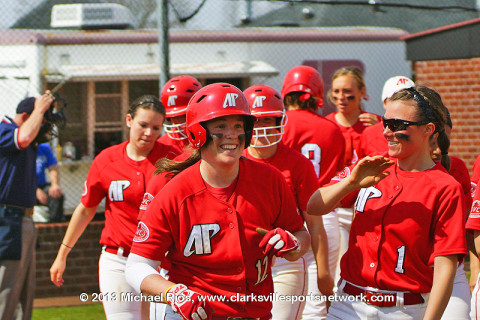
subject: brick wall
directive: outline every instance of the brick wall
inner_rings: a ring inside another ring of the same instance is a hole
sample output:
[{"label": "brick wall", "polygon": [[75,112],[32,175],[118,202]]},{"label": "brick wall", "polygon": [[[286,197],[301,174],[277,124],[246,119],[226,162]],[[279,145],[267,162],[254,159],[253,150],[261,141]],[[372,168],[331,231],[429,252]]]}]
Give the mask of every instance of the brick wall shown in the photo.
[{"label": "brick wall", "polygon": [[416,74],[416,83],[428,86],[437,90],[441,95],[444,103],[450,111],[453,124],[453,129],[451,139],[451,145],[449,153],[459,157],[464,160],[471,174],[473,162],[480,153],[480,57],[475,58],[452,60],[423,61],[415,62],[413,66]]},{"label": "brick wall", "polygon": [[104,221],[92,221],[87,227],[72,251],[70,253],[67,260],[67,266],[63,277],[65,281],[63,286],[58,288],[51,283],[49,270],[57,254],[59,246],[65,234],[68,223],[37,224],[38,236],[38,245],[36,257],[37,270],[36,271],[36,285],[35,298],[62,296],[76,296],[83,292],[89,293],[99,292],[98,285],[98,261],[101,251],[101,247],[98,242],[104,225]]}]

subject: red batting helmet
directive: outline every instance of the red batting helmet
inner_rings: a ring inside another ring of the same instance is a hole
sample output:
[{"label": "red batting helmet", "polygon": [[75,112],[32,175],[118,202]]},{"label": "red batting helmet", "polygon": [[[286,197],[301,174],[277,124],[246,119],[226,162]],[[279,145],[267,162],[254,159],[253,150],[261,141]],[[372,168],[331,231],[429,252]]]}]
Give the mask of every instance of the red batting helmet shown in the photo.
[{"label": "red batting helmet", "polygon": [[240,89],[228,83],[215,83],[206,86],[197,91],[191,99],[188,105],[186,113],[186,124],[187,136],[194,149],[200,149],[207,141],[208,134],[206,129],[201,123],[221,117],[232,115],[243,115],[246,121],[244,125],[246,137],[245,148],[249,145],[252,133],[255,117],[251,115],[249,106],[247,100]]},{"label": "red batting helmet", "polygon": [[[279,93],[274,89],[265,85],[255,85],[245,90],[244,94],[250,106],[251,114],[258,118],[263,117],[276,117],[278,120],[276,126],[270,127],[254,127],[253,142],[251,142],[250,146],[255,147],[266,147],[271,146],[280,142],[282,138],[286,121],[283,102]],[[260,138],[263,138],[268,142],[260,146],[256,146],[256,141]],[[269,133],[270,129],[275,129],[274,133]],[[269,140],[273,137],[272,141]]]},{"label": "red batting helmet", "polygon": [[185,115],[187,106],[190,99],[201,87],[201,85],[197,79],[190,76],[184,75],[182,76],[178,76],[171,79],[166,83],[162,89],[161,96],[161,101],[166,110],[166,118],[167,120],[163,125],[164,130],[171,139],[176,140],[188,139],[184,131],[185,123],[174,124],[170,123],[169,118]]},{"label": "red batting helmet", "polygon": [[284,78],[284,80],[281,93],[283,97],[292,92],[304,92],[309,94],[316,98],[317,102],[317,107],[323,107],[323,81],[319,72],[315,69],[311,67],[302,65],[294,67],[288,71]]}]

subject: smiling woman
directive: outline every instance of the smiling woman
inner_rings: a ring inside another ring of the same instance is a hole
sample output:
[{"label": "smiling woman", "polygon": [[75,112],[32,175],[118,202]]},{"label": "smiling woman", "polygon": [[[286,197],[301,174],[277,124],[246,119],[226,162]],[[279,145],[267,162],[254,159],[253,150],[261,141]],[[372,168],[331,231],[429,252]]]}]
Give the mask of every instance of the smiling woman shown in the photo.
[{"label": "smiling woman", "polygon": [[[454,279],[458,263],[466,253],[465,226],[465,199],[461,186],[445,169],[442,165],[433,161],[430,154],[431,142],[436,132],[445,136],[446,109],[438,93],[426,87],[416,86],[396,92],[386,103],[386,125],[384,135],[388,142],[388,154],[391,159],[382,156],[366,157],[359,161],[355,167],[346,170],[344,179],[329,186],[318,189],[309,201],[308,212],[318,214],[331,210],[339,201],[343,206],[354,205],[354,217],[351,228],[348,249],[342,258],[339,291],[346,299],[337,300],[332,303],[327,319],[337,319],[370,318],[381,319],[395,316],[404,319],[440,319],[451,296]],[[393,297],[394,302],[384,303],[370,297]],[[367,296],[366,300],[349,300],[348,296]],[[440,148],[443,153],[448,142],[447,136]],[[396,119],[397,126],[393,125],[392,119]]]},{"label": "smiling woman", "polygon": [[[255,117],[251,115],[248,103],[242,92],[234,86],[226,83],[215,83],[200,89],[189,101],[186,114],[186,132],[192,147],[197,150],[186,160],[179,162],[161,162],[159,171],[173,173],[173,177],[150,202],[139,223],[138,229],[127,264],[127,281],[140,292],[150,295],[162,295],[162,301],[169,304],[166,308],[164,319],[203,319],[237,317],[248,319],[270,319],[271,300],[259,299],[245,304],[249,296],[267,296],[273,292],[271,269],[273,256],[282,256],[290,260],[297,260],[309,247],[309,235],[303,226],[303,222],[296,210],[295,202],[281,173],[267,165],[258,163],[241,157],[242,151],[250,145]],[[160,263],[168,271],[168,281],[156,271]],[[189,304],[182,303],[181,297],[188,297]],[[225,298],[230,301],[218,300],[214,297]]]}]

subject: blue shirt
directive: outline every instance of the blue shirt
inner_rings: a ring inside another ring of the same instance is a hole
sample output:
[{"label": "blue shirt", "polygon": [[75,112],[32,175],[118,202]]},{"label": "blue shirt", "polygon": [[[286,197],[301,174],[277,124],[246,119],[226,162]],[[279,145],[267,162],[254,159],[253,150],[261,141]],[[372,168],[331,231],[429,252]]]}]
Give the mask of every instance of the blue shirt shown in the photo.
[{"label": "blue shirt", "polygon": [[45,173],[48,168],[52,166],[57,164],[57,161],[53,153],[49,144],[47,143],[42,143],[38,145],[36,161],[36,166],[37,184],[39,188],[45,185],[51,181],[48,181]]},{"label": "blue shirt", "polygon": [[6,117],[0,123],[0,204],[8,204],[29,207],[33,207],[36,202],[36,174],[35,167],[37,148],[33,142],[27,148],[23,149],[19,147],[17,139],[19,126],[13,122],[12,118]]}]

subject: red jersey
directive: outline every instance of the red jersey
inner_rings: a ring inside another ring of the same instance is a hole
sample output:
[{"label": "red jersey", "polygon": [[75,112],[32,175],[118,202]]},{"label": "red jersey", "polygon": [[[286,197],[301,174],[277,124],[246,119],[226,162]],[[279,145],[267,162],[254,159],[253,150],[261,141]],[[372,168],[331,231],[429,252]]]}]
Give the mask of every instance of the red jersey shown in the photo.
[{"label": "red jersey", "polygon": [[459,182],[461,186],[466,199],[466,208],[467,212],[469,212],[472,204],[471,185],[469,172],[467,167],[463,160],[457,157],[453,156],[449,156],[451,163],[449,173]]},{"label": "red jersey", "polygon": [[476,187],[479,179],[480,177],[480,154],[476,159],[474,163],[472,168],[471,185],[471,191],[472,197],[474,196]]},{"label": "red jersey", "polygon": [[330,181],[335,175],[339,171],[343,169],[344,165],[345,141],[339,128],[336,124],[313,112],[306,110],[291,110],[286,112],[288,118],[283,137],[284,144],[303,154],[313,163],[315,171],[319,179],[320,186]]},{"label": "red jersey", "polygon": [[[360,141],[362,134],[369,126],[365,126],[363,122],[359,120],[353,125],[348,127],[342,125],[336,121],[335,116],[338,112],[334,112],[327,115],[325,118],[332,121],[336,123],[340,129],[345,139],[345,143],[346,147],[345,152],[345,166],[349,166],[358,162],[359,158]],[[382,120],[381,116],[376,115],[378,121]],[[361,114],[367,113],[365,111],[361,111]]]},{"label": "red jersey", "polygon": [[467,222],[466,227],[466,229],[470,231],[473,230],[480,230],[480,188],[476,188],[473,198],[473,201],[470,212]]},{"label": "red jersey", "polygon": [[311,196],[318,188],[318,181],[312,163],[301,154],[298,152],[286,146],[280,142],[277,145],[277,150],[274,156],[266,159],[258,159],[253,157],[248,153],[248,149],[245,149],[243,155],[249,159],[263,163],[269,164],[281,171],[296,200],[297,206],[301,211],[306,211],[307,203]]},{"label": "red jersey", "polygon": [[268,229],[279,227],[292,232],[303,229],[303,221],[296,208],[294,199],[281,173],[271,166],[241,158],[237,184],[228,202],[217,199],[207,188],[200,174],[200,161],[183,171],[168,183],[153,199],[139,224],[131,252],[150,259],[170,262],[169,280],[187,285],[191,289],[204,295],[217,295],[236,300],[223,302],[213,301],[209,303],[217,316],[260,317],[268,316],[272,305],[271,301],[248,300],[248,295],[267,296],[274,291],[271,273],[271,260],[262,254],[262,249],[258,246],[263,237],[256,232],[257,227]]},{"label": "red jersey", "polygon": [[103,150],[93,161],[86,180],[81,202],[86,207],[96,207],[105,197],[105,226],[101,233],[100,244],[104,245],[121,247],[129,251],[136,230],[138,209],[147,184],[155,169],[155,164],[158,159],[164,157],[174,157],[175,153],[169,147],[165,146],[157,141],[147,158],[141,161],[136,161],[129,158],[126,151],[127,141]]},{"label": "red jersey", "polygon": [[[439,164],[428,170],[417,172],[402,171],[397,164],[385,170],[391,173],[376,185],[359,191],[354,210],[355,217],[351,227],[348,250],[341,259],[341,277],[354,284],[365,287],[369,286],[384,290],[423,293],[430,292],[433,281],[433,265],[435,257],[456,254],[462,256],[466,254],[465,223],[466,212],[465,200],[460,184]],[[346,208],[353,203],[347,204],[342,202]]]},{"label": "red jersey", "polygon": [[[165,185],[165,184],[172,179],[165,176],[168,174],[165,172],[153,176],[147,185],[139,210],[137,220],[141,220],[143,215],[151,201],[152,201],[154,197]],[[187,159],[190,155],[193,150],[192,148],[187,148],[183,153],[177,156],[172,160],[177,161],[183,161]]]},{"label": "red jersey", "polygon": [[381,121],[374,125],[365,128],[360,138],[358,153],[360,159],[373,154],[379,154],[388,151],[388,145],[387,141],[383,135],[383,121]]}]

